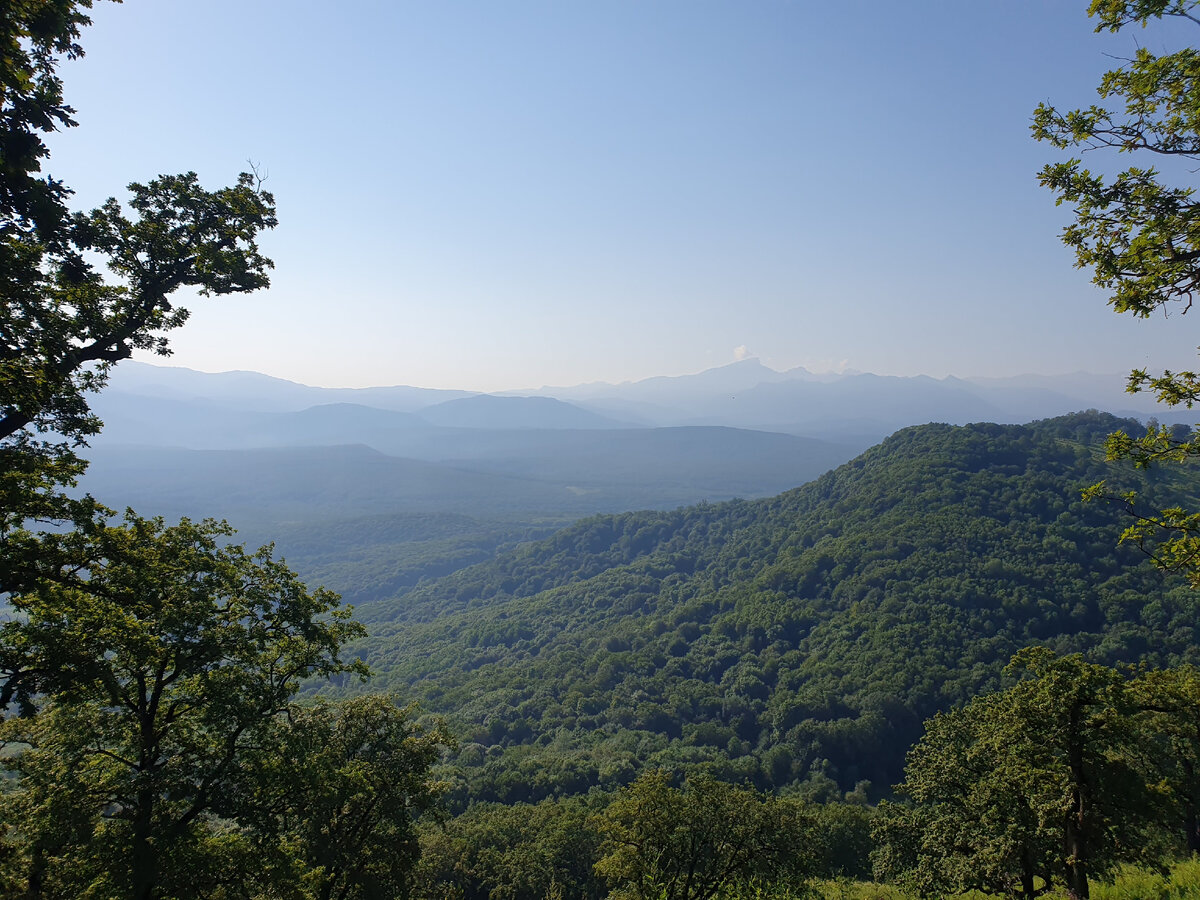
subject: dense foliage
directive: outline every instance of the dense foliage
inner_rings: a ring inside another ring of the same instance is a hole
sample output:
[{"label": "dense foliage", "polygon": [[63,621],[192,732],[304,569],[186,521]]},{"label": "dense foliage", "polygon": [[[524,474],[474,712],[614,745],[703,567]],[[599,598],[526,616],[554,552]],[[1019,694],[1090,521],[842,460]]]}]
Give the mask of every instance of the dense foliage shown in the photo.
[{"label": "dense foliage", "polygon": [[[1135,26],[1156,28],[1154,45],[1165,49],[1157,54],[1145,44],[1104,75],[1097,89],[1101,103],[1066,111],[1044,103],[1034,112],[1033,135],[1057,148],[1130,154],[1147,161],[1115,173],[1085,168],[1078,157],[1045,165],[1039,180],[1056,195],[1056,202],[1072,205],[1075,221],[1064,229],[1063,242],[1074,250],[1078,267],[1092,270],[1094,283],[1107,291],[1114,311],[1144,318],[1156,313],[1188,312],[1200,283],[1200,205],[1195,196],[1195,163],[1200,156],[1200,51],[1180,38],[1181,30],[1200,26],[1197,0],[1092,0],[1087,13],[1097,20],[1096,31],[1118,32]],[[1200,515],[1184,505],[1159,506],[1126,491],[1123,498],[1136,519],[1123,539],[1154,548],[1159,565],[1186,573],[1194,586],[1200,588]],[[1111,459],[1131,459],[1141,467],[1160,462],[1183,463],[1200,455],[1200,436],[1152,426],[1141,434],[1113,433],[1106,446]],[[1200,398],[1200,376],[1196,372],[1166,370],[1156,376],[1138,368],[1129,376],[1128,391],[1150,390],[1166,405],[1192,407]]]},{"label": "dense foliage", "polygon": [[[632,898],[849,897],[873,898],[942,897],[1170,898],[1196,896],[1196,867],[1179,864],[1196,838],[1196,790],[1200,745],[1200,670],[1192,668],[1107,667],[1037,647],[1020,651],[1005,670],[1009,685],[931,719],[909,756],[898,799],[879,804],[814,803],[795,790],[768,794],[696,773],[684,780],[658,769],[647,771],[621,790],[526,803],[475,803],[443,825],[425,826],[416,892],[420,897],[593,898],[603,895]],[[868,858],[886,886],[866,884]]]},{"label": "dense foliage", "polygon": [[328,591],[310,591],[266,549],[251,554],[228,542],[228,526],[141,520],[131,513],[124,522],[39,537],[39,563],[14,583],[9,600],[16,615],[0,629],[4,700],[20,708],[0,728],[9,778],[0,801],[3,836],[0,875],[9,890],[36,897],[121,896],[130,898],[236,896],[288,885],[294,897],[371,896],[401,890],[417,853],[413,819],[441,792],[427,774],[450,737],[439,726],[425,727],[387,697],[369,696],[336,705],[297,706],[292,702],[302,679],[366,671],[339,658],[341,644],[362,630]]},{"label": "dense foliage", "polygon": [[797,807],[769,796],[718,782],[703,774],[693,779],[681,790],[671,786],[669,773],[660,770],[647,772],[618,794],[598,819],[603,840],[595,870],[607,879],[616,896],[648,900],[710,900],[730,884],[757,879],[776,881],[808,875],[812,865],[810,849],[816,845],[808,833],[815,825]]},{"label": "dense foliage", "polygon": [[1196,705],[1171,703],[1170,697],[1179,676],[1195,673],[1192,669],[1158,670],[1134,681],[1114,669],[1089,663],[1076,656],[1058,657],[1044,648],[1029,648],[1016,656],[1008,671],[1023,678],[1005,691],[980,696],[964,707],[933,718],[911,754],[900,793],[913,801],[909,807],[886,804],[878,822],[877,873],[907,880],[927,894],[979,889],[1034,898],[1046,884],[1061,883],[1072,897],[1088,897],[1090,879],[1124,861],[1154,865],[1183,846],[1183,795],[1193,788],[1174,779],[1178,757],[1163,744],[1166,733],[1195,722]]},{"label": "dense foliage", "polygon": [[479,803],[442,824],[426,824],[421,835],[421,859],[416,872],[415,894],[425,900],[441,900],[448,895],[462,896],[463,900],[541,900],[556,897],[578,900],[600,900],[606,893],[605,881],[594,871],[601,841],[596,818],[610,799],[602,794],[529,804]]},{"label": "dense foliage", "polygon": [[925,426],[906,430],[812,484],[767,500],[593,518],[485,563],[426,584],[372,608],[372,634],[359,647],[385,682],[411,690],[424,704],[451,717],[461,739],[462,780],[452,796],[513,802],[627,784],[646,767],[697,770],[766,788],[802,784],[812,797],[832,797],[859,790],[878,797],[900,778],[905,751],[919,736],[923,719],[1000,685],[1000,671],[1018,649],[1040,643],[1062,652],[1085,651],[1099,663],[1141,660],[1157,666],[1196,659],[1198,599],[1180,581],[1159,573],[1133,548],[1117,546],[1121,518],[1108,506],[1081,502],[1081,488],[1107,477],[1164,501],[1184,495],[1174,473],[1121,472],[1093,449],[1107,432],[1139,425],[1092,412],[1025,426]]},{"label": "dense foliage", "polygon": [[415,707],[399,708],[393,698],[374,693],[338,705],[322,702],[292,708],[286,721],[273,721],[274,733],[244,757],[244,774],[232,810],[243,823],[241,852],[253,868],[227,870],[228,881],[241,880],[243,893],[253,897],[294,896],[298,900],[405,896],[418,855],[417,819],[440,799],[442,785],[429,779],[429,769],[453,740],[438,723],[418,722]]},{"label": "dense foliage", "polygon": [[456,895],[468,900],[542,900],[547,897],[595,900],[606,895],[698,897],[716,891],[723,897],[742,891],[805,894],[803,883],[812,878],[868,878],[870,871],[872,809],[859,805],[810,803],[798,797],[773,797],[746,787],[716,782],[702,775],[681,784],[661,770],[648,772],[621,791],[513,804],[477,803],[444,823],[422,825],[422,856],[413,886],[416,896],[432,900]]}]

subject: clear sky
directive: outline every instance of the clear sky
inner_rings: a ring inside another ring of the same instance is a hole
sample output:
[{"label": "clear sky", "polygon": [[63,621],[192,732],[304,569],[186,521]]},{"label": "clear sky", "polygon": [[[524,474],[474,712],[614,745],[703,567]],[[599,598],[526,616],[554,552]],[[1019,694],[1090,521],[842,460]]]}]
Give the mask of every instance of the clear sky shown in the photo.
[{"label": "clear sky", "polygon": [[269,291],[196,302],[191,322],[173,338],[175,364],[210,371],[244,368],[327,387],[396,384],[493,390],[689,373],[754,354],[776,369],[849,367],[886,374],[982,375],[1195,367],[1198,314],[1144,322],[1114,314],[1056,237],[1069,216],[1035,180],[1039,167],[1060,154],[1028,137],[1031,112],[1042,99],[1071,107],[1093,102],[1100,73],[1141,43],[1154,50],[1172,39],[1163,29],[1096,36],[1081,0],[910,0],[904,2],[765,0],[130,0],[120,6],[100,1],[83,39],[87,57],[61,70],[81,126],[54,137],[48,171],[76,189],[76,206],[91,208],[130,181],[192,169],[211,187],[230,182],[253,160],[278,198],[280,225],[263,243],[277,265]]}]

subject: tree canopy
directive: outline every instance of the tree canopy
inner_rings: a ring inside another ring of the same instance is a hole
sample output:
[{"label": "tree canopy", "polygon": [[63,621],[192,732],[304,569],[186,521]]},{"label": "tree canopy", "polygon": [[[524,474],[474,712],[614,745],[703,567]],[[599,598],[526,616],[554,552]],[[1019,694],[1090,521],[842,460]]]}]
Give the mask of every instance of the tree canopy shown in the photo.
[{"label": "tree canopy", "polygon": [[[177,861],[186,856],[197,871],[215,867],[199,865],[214,817],[232,814],[227,804],[247,750],[264,739],[265,729],[287,708],[302,678],[363,669],[340,661],[341,642],[361,632],[329,592],[309,590],[265,549],[250,555],[237,545],[221,545],[233,530],[216,523],[165,525],[129,514],[124,522],[42,539],[40,564],[11,587],[10,603],[18,615],[0,629],[4,681],[2,701],[17,700],[25,713],[6,722],[4,740],[19,749],[5,763],[21,777],[4,804],[9,832],[28,856],[27,880],[50,896],[69,896],[82,885],[116,879],[110,889],[117,895],[148,898],[165,888],[171,897],[180,893],[172,878],[189,877]],[[58,882],[54,892],[42,880],[49,871]]]},{"label": "tree canopy", "polygon": [[[1200,201],[1194,196],[1195,161],[1200,160],[1200,52],[1190,45],[1158,54],[1143,46],[1119,66],[1105,73],[1097,89],[1101,103],[1067,111],[1044,103],[1033,113],[1033,136],[1058,148],[1083,152],[1110,151],[1148,160],[1113,174],[1086,168],[1080,156],[1049,164],[1040,173],[1040,182],[1056,194],[1056,203],[1073,205],[1075,221],[1064,229],[1062,241],[1074,251],[1078,267],[1092,270],[1094,283],[1106,291],[1114,311],[1145,318],[1155,313],[1189,312],[1200,288]],[[1200,516],[1176,505],[1157,512],[1140,504],[1135,494],[1124,494],[1128,509],[1137,518],[1122,538],[1151,549],[1162,566],[1186,571],[1194,586],[1200,587]],[[1092,0],[1087,13],[1096,20],[1095,30],[1115,33],[1128,28],[1179,24],[1161,42],[1176,41],[1185,28],[1200,27],[1200,4],[1192,0]],[[1181,462],[1200,455],[1200,436],[1153,425],[1143,435],[1113,434],[1106,446],[1111,459],[1128,459],[1143,467],[1162,461]],[[1190,407],[1200,399],[1200,373],[1184,370],[1154,374],[1143,368],[1130,373],[1128,391],[1150,390],[1167,405]],[[1163,543],[1155,540],[1163,531],[1171,537]]]},{"label": "tree canopy", "polygon": [[1034,898],[1053,884],[1062,884],[1073,899],[1089,897],[1089,880],[1125,861],[1156,861],[1171,853],[1178,830],[1178,791],[1191,789],[1169,774],[1176,769],[1174,755],[1163,746],[1194,723],[1195,704],[1182,702],[1185,669],[1150,672],[1136,681],[1118,670],[1039,648],[1029,648],[1016,655],[1007,672],[1020,680],[1004,691],[981,695],[965,706],[927,721],[925,734],[909,754],[905,780],[897,789],[912,805],[884,804],[876,824],[878,875],[908,879],[925,894],[975,889]]},{"label": "tree canopy", "polygon": [[[70,188],[41,171],[48,154],[43,135],[76,125],[57,70],[60,59],[81,57],[80,30],[89,23],[90,0],[17,0],[0,5],[0,291],[4,298],[0,318],[0,537],[30,519],[88,518],[94,506],[70,503],[53,489],[72,482],[87,465],[72,452],[101,428],[85,396],[103,386],[111,365],[138,350],[169,354],[165,333],[185,323],[189,312],[171,298],[182,286],[207,295],[252,291],[267,286],[271,261],[259,252],[257,236],[276,225],[274,199],[253,173],[243,173],[232,186],[211,190],[202,187],[196,174],[166,175],[129,186],[130,196],[124,205],[114,198],[88,213],[69,210]],[[3,547],[0,543],[0,586],[4,585]]]},{"label": "tree canopy", "polygon": [[372,634],[359,645],[380,681],[448,717],[461,737],[465,782],[451,793],[452,800],[529,801],[627,784],[646,768],[696,772],[769,790],[803,785],[825,798],[863,791],[874,800],[902,777],[905,750],[920,736],[923,719],[1001,685],[1001,672],[1014,653],[1033,643],[1107,663],[1143,661],[1160,667],[1196,660],[1199,597],[1179,577],[1159,572],[1132,547],[1116,547],[1121,525],[1108,508],[1080,500],[1080,489],[1105,477],[1162,505],[1180,500],[1190,486],[1177,470],[1131,472],[1105,462],[1094,446],[1116,428],[1141,430],[1135,422],[1097,414],[1082,414],[1026,425],[921,426],[904,431],[810,484],[773,498],[589,518],[553,535],[372,605]]},{"label": "tree canopy", "polygon": [[813,827],[796,806],[701,775],[689,780],[683,790],[672,787],[670,774],[661,770],[648,771],[617,795],[599,818],[599,830],[603,840],[595,870],[609,881],[618,896],[647,900],[709,900],[730,886],[760,876],[774,880],[805,874],[813,865],[813,842],[807,832]]}]

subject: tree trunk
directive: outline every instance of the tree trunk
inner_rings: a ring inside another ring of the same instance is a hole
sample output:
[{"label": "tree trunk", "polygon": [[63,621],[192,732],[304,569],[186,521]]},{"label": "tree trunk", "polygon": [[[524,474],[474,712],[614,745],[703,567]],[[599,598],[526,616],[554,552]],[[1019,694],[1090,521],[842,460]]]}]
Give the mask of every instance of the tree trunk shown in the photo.
[{"label": "tree trunk", "polygon": [[1082,715],[1083,711],[1083,701],[1075,700],[1070,711],[1067,737],[1069,766],[1072,784],[1072,808],[1068,814],[1064,836],[1067,861],[1066,868],[1068,895],[1072,900],[1086,900],[1090,897],[1087,870],[1088,849],[1086,839],[1087,816],[1090,812],[1089,793],[1083,757]]},{"label": "tree trunk", "polygon": [[1185,759],[1182,764],[1184,770],[1186,789],[1185,799],[1184,818],[1185,841],[1188,854],[1192,856],[1200,853],[1200,811],[1197,807],[1196,802],[1198,784],[1194,765],[1190,761]]},{"label": "tree trunk", "polygon": [[1034,884],[1034,874],[1030,851],[1027,846],[1022,848],[1021,861],[1021,887],[1023,896],[1028,900],[1034,900],[1037,895]]},{"label": "tree trunk", "polygon": [[143,788],[138,791],[137,804],[133,825],[133,837],[130,862],[131,868],[131,897],[135,900],[153,900],[158,880],[157,865],[157,855],[152,839],[152,819],[154,798],[152,789]]},{"label": "tree trunk", "polygon": [[42,888],[47,867],[45,853],[39,841],[33,848],[30,855],[29,873],[26,896],[30,900],[35,900],[42,897],[43,893]]},{"label": "tree trunk", "polygon": [[1065,837],[1065,851],[1067,856],[1066,873],[1068,896],[1072,900],[1089,900],[1089,886],[1086,872],[1085,843],[1079,823],[1077,813],[1073,811],[1068,820]]}]

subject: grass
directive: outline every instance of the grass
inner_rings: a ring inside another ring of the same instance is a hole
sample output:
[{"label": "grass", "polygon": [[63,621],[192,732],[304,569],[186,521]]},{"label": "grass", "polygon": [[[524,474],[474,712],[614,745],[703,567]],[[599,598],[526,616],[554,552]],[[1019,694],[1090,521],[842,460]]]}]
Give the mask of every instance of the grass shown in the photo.
[{"label": "grass", "polygon": [[1111,883],[1098,883],[1090,891],[1093,900],[1200,900],[1200,858],[1180,862],[1172,866],[1166,875],[1143,869],[1125,867],[1119,870]]},{"label": "grass", "polygon": [[[1200,858],[1175,863],[1165,872],[1127,866],[1120,868],[1110,881],[1093,880],[1090,885],[1091,900],[1200,900]],[[781,883],[758,883],[729,886],[718,895],[718,900],[927,900],[893,885],[856,881],[843,878],[813,881],[803,885],[789,885]],[[938,900],[1010,900],[1006,897],[974,891],[945,897]],[[1065,891],[1058,889],[1042,894],[1040,900],[1067,900]]]},{"label": "grass", "polygon": [[[1093,880],[1089,889],[1092,900],[1200,900],[1200,858],[1176,863],[1165,873],[1129,866],[1120,868],[1110,881]],[[811,896],[820,900],[920,900],[915,896],[895,886],[839,879],[813,882]],[[1006,898],[974,892],[952,896],[954,900],[1008,900]],[[1043,900],[1066,900],[1065,891],[1057,890],[1042,895]],[[738,900],[753,900],[747,897]]]}]

